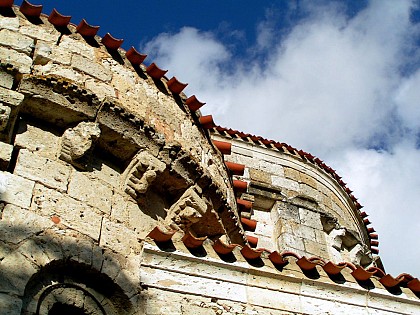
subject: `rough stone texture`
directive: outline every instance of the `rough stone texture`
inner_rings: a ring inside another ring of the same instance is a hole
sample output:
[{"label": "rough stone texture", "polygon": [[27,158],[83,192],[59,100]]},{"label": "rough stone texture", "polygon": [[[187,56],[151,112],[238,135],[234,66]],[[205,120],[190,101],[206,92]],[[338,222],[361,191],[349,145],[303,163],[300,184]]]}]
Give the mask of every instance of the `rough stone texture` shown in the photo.
[{"label": "rough stone texture", "polygon": [[[228,257],[218,256],[211,244],[219,236],[226,242],[244,244],[235,202],[236,196],[254,202],[253,209],[245,215],[258,222],[256,231],[245,234],[258,237],[258,246],[272,250],[288,249],[302,256],[317,256],[335,261],[344,260],[365,265],[370,264],[366,231],[347,194],[329,174],[293,153],[273,150],[227,136],[218,139],[232,142],[232,153],[226,160],[247,165],[242,179],[250,183],[247,194],[235,195],[221,155],[208,141],[208,135],[197,123],[196,114],[189,112],[184,103],[185,95],[175,96],[166,90],[165,80],[155,81],[149,78],[143,65],[135,69],[125,60],[123,51],[118,51],[123,62],[113,59],[96,36],[97,45],[91,45],[69,24],[69,34],[59,32],[41,15],[42,24],[30,21],[14,6],[15,18],[0,16],[0,104],[4,106],[0,158],[1,167],[11,172],[0,172],[1,184],[6,178],[8,183],[0,197],[0,314],[34,314],[39,301],[41,313],[48,314],[56,303],[76,306],[86,314],[100,314],[99,304],[107,314],[333,314],[339,312],[345,314],[416,314],[420,306],[419,298],[403,286],[399,295],[390,294],[374,277],[369,291],[358,284],[347,269],[341,272],[343,278],[336,282],[318,267],[319,276],[309,276],[300,269],[293,258],[282,268],[273,265],[264,252],[259,262],[246,261],[238,245]],[[147,235],[158,225],[164,230],[177,229],[170,242],[155,243]],[[182,240],[186,229],[193,235],[209,236],[198,248],[188,249]],[[325,217],[333,220],[331,226],[325,223]],[[334,227],[346,232],[333,234]],[[18,154],[16,162],[11,148]]]},{"label": "rough stone texture", "polygon": [[15,170],[15,174],[44,184],[48,187],[54,188],[63,191],[67,190],[68,181],[70,173],[70,169],[65,165],[50,159],[42,157],[23,148],[19,153]]},{"label": "rough stone texture", "polygon": [[6,72],[0,70],[0,86],[9,89],[11,89],[13,85],[14,79],[13,75],[10,74]]},{"label": "rough stone texture", "polygon": [[8,47],[20,52],[24,53],[28,55],[30,54],[34,45],[34,43],[33,39],[19,33],[11,31],[6,29],[2,29],[1,31],[0,29],[0,45]]},{"label": "rough stone texture", "polygon": [[37,154],[50,159],[56,159],[59,149],[59,141],[60,139],[57,134],[50,131],[44,130],[36,126],[29,124],[23,120],[20,121],[17,133],[15,137],[15,146],[20,149],[26,149],[32,152],[36,152]]},{"label": "rough stone texture", "polygon": [[0,239],[6,242],[10,243],[17,244],[23,240],[50,227],[54,225],[52,221],[44,217],[42,217],[32,212],[13,205],[9,204],[4,208],[0,222]]},{"label": "rough stone texture", "polygon": [[23,208],[29,208],[33,194],[34,184],[36,184],[32,181],[6,172],[1,172],[1,175],[6,177],[7,179],[6,191],[0,195],[0,201],[3,201],[7,203],[10,203]]},{"label": "rough stone texture", "polygon": [[91,180],[86,176],[79,172],[73,172],[70,181],[68,188],[68,194],[75,199],[80,200],[81,202],[97,208],[102,212],[106,214],[110,214],[111,208],[112,192],[111,188],[103,184],[97,180]]},{"label": "rough stone texture", "polygon": [[100,233],[102,220],[102,216],[97,213],[90,207],[76,200],[51,189],[49,189],[41,185],[37,185],[34,190],[34,195],[31,206],[32,210],[44,216],[51,217],[56,216],[60,219],[60,223],[68,227],[76,230],[98,241]]},{"label": "rough stone texture", "polygon": [[6,169],[8,166],[11,159],[12,154],[13,150],[13,146],[9,144],[3,143],[5,142],[0,142],[0,171],[2,170],[6,170]]},{"label": "rough stone texture", "polygon": [[60,158],[65,161],[70,163],[78,167],[86,168],[86,164],[90,163],[90,154],[93,150],[95,142],[99,138],[101,131],[97,123],[91,122],[80,122],[76,127],[67,129],[62,136]]},{"label": "rough stone texture", "polygon": [[0,47],[0,61],[5,64],[11,64],[16,68],[17,68],[19,72],[23,74],[27,74],[30,73],[32,64],[32,59],[27,55],[23,53],[19,53],[14,50],[8,48],[2,47]]}]

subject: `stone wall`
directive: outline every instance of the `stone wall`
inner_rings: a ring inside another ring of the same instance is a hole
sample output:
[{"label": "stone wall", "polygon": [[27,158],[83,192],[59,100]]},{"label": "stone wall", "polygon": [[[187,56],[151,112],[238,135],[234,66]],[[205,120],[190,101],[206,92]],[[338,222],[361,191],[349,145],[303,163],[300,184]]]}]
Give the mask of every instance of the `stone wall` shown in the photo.
[{"label": "stone wall", "polygon": [[[292,258],[281,266],[275,265],[266,252],[257,259],[247,259],[241,250],[248,249],[238,212],[232,181],[220,153],[211,142],[209,133],[199,123],[200,112],[191,112],[184,102],[187,96],[169,91],[166,78],[158,79],[149,76],[143,65],[131,65],[123,51],[106,49],[99,37],[83,38],[70,23],[66,28],[55,28],[45,16],[27,18],[14,6],[0,10],[0,314],[7,314],[133,314],[325,314],[339,312],[357,314],[414,314],[420,305],[413,291],[403,287],[397,292],[391,292],[375,279],[359,284],[347,269],[335,279],[321,270],[304,273]],[[326,258],[344,258],[354,239],[363,246],[367,237],[346,195],[326,174],[285,154],[279,154],[240,142],[234,142],[233,155],[226,159],[247,164],[245,178],[249,183],[248,190],[241,198],[255,201],[249,217],[258,221],[257,229],[247,235],[258,235],[260,245],[273,250],[290,249],[306,255],[319,255]],[[212,247],[221,239],[235,250],[223,256]],[[160,240],[150,231],[159,231],[166,241]]]},{"label": "stone wall", "polygon": [[343,261],[350,261],[356,264],[369,265],[372,261],[369,240],[366,229],[357,210],[348,195],[334,179],[311,163],[306,162],[292,154],[269,149],[242,140],[238,140],[214,134],[213,139],[232,142],[232,155],[226,156],[226,160],[245,165],[244,175],[240,178],[249,182],[248,193],[241,198],[253,201],[253,208],[251,214],[244,214],[249,218],[258,222],[255,231],[246,233],[258,238],[258,247],[279,251],[290,250],[302,256],[317,256],[337,263]]}]

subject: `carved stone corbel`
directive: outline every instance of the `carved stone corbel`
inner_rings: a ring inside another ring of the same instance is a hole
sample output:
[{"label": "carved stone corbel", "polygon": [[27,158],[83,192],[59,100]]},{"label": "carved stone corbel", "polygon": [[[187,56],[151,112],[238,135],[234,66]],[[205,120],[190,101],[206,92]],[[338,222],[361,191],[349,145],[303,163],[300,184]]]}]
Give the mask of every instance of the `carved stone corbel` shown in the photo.
[{"label": "carved stone corbel", "polygon": [[178,227],[184,230],[188,229],[191,225],[199,221],[203,217],[206,212],[208,207],[206,203],[199,194],[201,194],[201,191],[198,187],[194,186],[187,189],[181,197],[170,207],[166,220],[168,224]]},{"label": "carved stone corbel", "polygon": [[331,231],[329,235],[331,239],[331,246],[337,250],[337,251],[341,251],[342,247],[343,239],[342,239],[345,235],[346,234],[346,230],[344,228],[340,228],[338,229],[334,229]]},{"label": "carved stone corbel", "polygon": [[166,164],[155,157],[146,151],[141,151],[135,156],[126,169],[122,175],[122,180],[121,185],[123,190],[135,199],[146,193],[153,181],[157,178],[158,174],[162,173],[166,169]]},{"label": "carved stone corbel", "polygon": [[60,159],[72,164],[79,168],[85,169],[90,163],[90,154],[93,150],[95,142],[99,137],[101,133],[98,123],[90,122],[80,122],[76,127],[67,129],[64,133],[62,137]]}]

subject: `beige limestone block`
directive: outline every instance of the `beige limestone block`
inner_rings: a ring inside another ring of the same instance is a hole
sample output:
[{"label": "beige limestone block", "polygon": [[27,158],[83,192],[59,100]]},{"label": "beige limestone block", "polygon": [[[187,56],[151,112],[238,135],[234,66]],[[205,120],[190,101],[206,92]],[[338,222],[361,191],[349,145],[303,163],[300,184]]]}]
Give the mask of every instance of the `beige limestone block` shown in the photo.
[{"label": "beige limestone block", "polygon": [[33,239],[29,239],[25,241],[24,240],[23,244],[19,247],[18,252],[22,254],[24,256],[31,262],[36,265],[40,267],[42,267],[46,265],[51,262],[50,258],[44,250],[43,246],[39,246],[39,240],[37,241]]},{"label": "beige limestone block", "polygon": [[19,21],[18,17],[14,17],[0,16],[0,29],[6,29],[10,30],[17,31],[19,27]]},{"label": "beige limestone block", "polygon": [[59,76],[71,81],[71,82],[78,83],[83,82],[85,78],[85,75],[80,72],[76,71],[73,69],[50,62],[44,65],[35,65],[34,68],[34,74],[41,75],[50,75]]},{"label": "beige limestone block", "polygon": [[299,214],[300,222],[304,225],[311,227],[315,229],[322,230],[323,228],[322,226],[320,214],[317,212],[309,210],[303,208],[299,208]]},{"label": "beige limestone block", "polygon": [[70,196],[100,210],[102,212],[106,214],[110,214],[111,209],[112,193],[112,188],[105,185],[100,181],[98,180],[91,179],[82,173],[78,171],[73,171],[68,188],[68,192]]},{"label": "beige limestone block", "polygon": [[326,244],[321,244],[315,241],[307,239],[303,239],[304,244],[306,252],[312,255],[319,256],[325,258],[327,258],[328,254],[328,248],[327,250]]},{"label": "beige limestone block", "polygon": [[71,53],[60,46],[42,41],[37,41],[35,48],[34,55],[34,64],[40,64],[44,65],[50,61],[54,61],[56,63],[63,65],[70,65],[71,61]]},{"label": "beige limestone block", "polygon": [[101,65],[93,61],[79,55],[74,54],[72,57],[72,61],[71,63],[72,67],[96,78],[102,81],[107,82],[111,80],[112,76],[111,72],[107,70]]},{"label": "beige limestone block", "polygon": [[320,202],[322,199],[322,193],[316,189],[315,189],[310,186],[306,184],[300,184],[299,187],[299,192],[306,197],[310,197],[309,198],[318,202]]},{"label": "beige limestone block", "polygon": [[[6,170],[6,169],[8,166],[11,159],[12,154],[13,150],[13,146],[9,144],[2,142],[0,142],[0,170]],[[1,111],[1,104],[0,106],[0,113]],[[1,127],[0,130],[1,132]]]},{"label": "beige limestone block", "polygon": [[245,285],[233,282],[220,281],[217,279],[211,279],[200,276],[189,275],[187,274],[165,270],[161,270],[142,266],[142,282],[146,285],[148,285],[165,290],[170,290],[183,292],[191,294],[196,294],[198,291],[201,295],[205,296],[233,300],[231,301],[246,302],[247,300],[247,288]]},{"label": "beige limestone block", "polygon": [[271,177],[272,185],[277,187],[284,188],[295,191],[299,191],[299,183],[293,180],[287,179],[283,177],[275,175],[272,175]]},{"label": "beige limestone block", "polygon": [[305,248],[304,243],[302,238],[293,235],[288,233],[284,233],[279,236],[277,241],[279,249],[284,250],[282,249],[287,249],[291,248],[296,249],[303,251],[305,251]]},{"label": "beige limestone block", "polygon": [[1,87],[0,88],[0,102],[3,102],[13,106],[17,106],[20,105],[24,98],[24,95],[18,92]]},{"label": "beige limestone block", "polygon": [[27,149],[40,155],[51,159],[55,159],[58,151],[58,147],[60,138],[56,135],[51,132],[39,128],[35,126],[30,125],[25,122],[20,122],[19,128],[15,138],[15,146],[21,149]]},{"label": "beige limestone block", "polygon": [[141,250],[142,245],[138,238],[137,233],[132,230],[128,229],[125,225],[117,223],[104,219],[102,226],[101,233],[100,242],[100,246],[104,246],[125,256],[126,256],[132,253],[139,254]]},{"label": "beige limestone block", "polygon": [[39,40],[47,42],[49,42],[52,44],[56,44],[61,34],[59,31],[58,31],[53,27],[39,27],[38,25],[30,23],[21,26],[19,30],[21,33],[29,37]]},{"label": "beige limestone block", "polygon": [[271,184],[271,175],[263,171],[251,168],[249,168],[249,176],[251,180],[265,183],[270,184]]},{"label": "beige limestone block", "polygon": [[107,97],[116,97],[116,93],[113,87],[108,84],[90,78],[85,81],[85,88],[91,91],[101,100],[105,99]]},{"label": "beige limestone block", "polygon": [[17,163],[15,170],[15,174],[44,184],[48,187],[57,189],[61,191],[67,191],[68,180],[70,173],[70,167],[50,159],[31,152],[25,149],[19,152]]},{"label": "beige limestone block", "polygon": [[157,224],[157,220],[153,219],[150,215],[148,215],[142,211],[139,207],[137,203],[135,203],[128,201],[126,205],[126,211],[128,218],[128,227],[134,230],[138,235],[139,239],[144,239],[149,233],[151,231],[155,228]]},{"label": "beige limestone block", "polygon": [[248,303],[254,305],[282,311],[301,312],[301,305],[300,296],[294,293],[289,293],[276,291],[272,290],[268,290],[264,288],[249,286],[251,287],[247,287],[247,293]]},{"label": "beige limestone block", "polygon": [[0,172],[0,174],[6,178],[7,186],[6,184],[5,192],[0,194],[0,200],[9,203],[19,206],[23,208],[29,208],[31,201],[33,191],[34,187],[34,182],[16,175],[6,172]]},{"label": "beige limestone block", "polygon": [[304,173],[300,172],[300,181],[305,184],[306,184],[311,187],[315,189],[317,189],[317,181],[311,176]]},{"label": "beige limestone block", "polygon": [[102,218],[103,217],[96,213],[94,209],[81,202],[60,193],[56,191],[37,184],[34,190],[34,195],[31,207],[32,210],[44,216],[50,217],[54,215],[60,217],[60,223],[83,234],[88,236],[95,240],[99,240]]},{"label": "beige limestone block", "polygon": [[300,172],[293,168],[288,167],[284,167],[284,176],[287,178],[295,181],[298,182],[300,181]]},{"label": "beige limestone block", "polygon": [[53,226],[55,224],[50,219],[38,215],[32,212],[11,204],[7,204],[3,211],[0,223],[0,239],[10,243],[16,244],[29,237]]},{"label": "beige limestone block", "polygon": [[8,47],[13,49],[19,52],[25,53],[26,55],[30,54],[34,45],[34,40],[31,38],[21,34],[22,33],[12,31],[7,29],[4,29],[0,30],[0,45]]},{"label": "beige limestone block", "polygon": [[28,74],[31,72],[32,60],[29,56],[23,53],[17,52],[14,50],[8,48],[2,47],[0,47],[0,61],[5,64],[10,64],[17,68],[20,73],[24,74]]},{"label": "beige limestone block", "polygon": [[0,87],[3,87],[7,89],[11,89],[13,85],[14,79],[13,75],[10,74],[1,70],[0,71]]},{"label": "beige limestone block", "polygon": [[38,271],[38,267],[30,262],[27,258],[17,251],[15,251],[2,260],[1,264],[0,273],[0,293],[9,292],[16,295],[23,296],[26,285],[32,275]]},{"label": "beige limestone block", "polygon": [[94,57],[94,49],[93,47],[88,45],[84,40],[77,40],[68,36],[63,36],[59,43],[59,47],[65,51],[68,51],[83,56],[92,60]]}]

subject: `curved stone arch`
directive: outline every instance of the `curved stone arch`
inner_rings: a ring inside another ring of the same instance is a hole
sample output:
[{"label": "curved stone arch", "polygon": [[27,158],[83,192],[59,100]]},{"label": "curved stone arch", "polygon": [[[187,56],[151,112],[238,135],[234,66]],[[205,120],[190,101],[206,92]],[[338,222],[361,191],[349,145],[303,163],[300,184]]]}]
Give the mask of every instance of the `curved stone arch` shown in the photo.
[{"label": "curved stone arch", "polygon": [[[49,286],[56,283],[71,284],[79,286],[84,290],[88,290],[99,301],[104,298],[113,305],[105,314],[132,314],[132,304],[136,305],[141,289],[139,271],[140,262],[137,256],[129,258],[99,246],[91,239],[75,232],[67,231],[73,236],[63,236],[46,229],[41,235],[29,238],[21,242],[19,246],[7,254],[2,261],[2,267],[0,271],[0,284],[1,290],[23,299],[22,314],[35,314],[39,297]],[[103,290],[112,287],[112,292]],[[118,308],[125,311],[119,313]]]},{"label": "curved stone arch", "polygon": [[78,311],[82,314],[90,314],[113,315],[132,314],[134,310],[129,298],[117,283],[107,275],[91,268],[90,266],[70,260],[55,260],[43,267],[35,274],[31,278],[26,285],[23,299],[22,314],[35,314],[39,315],[54,314],[59,314],[58,310],[69,310]]}]

